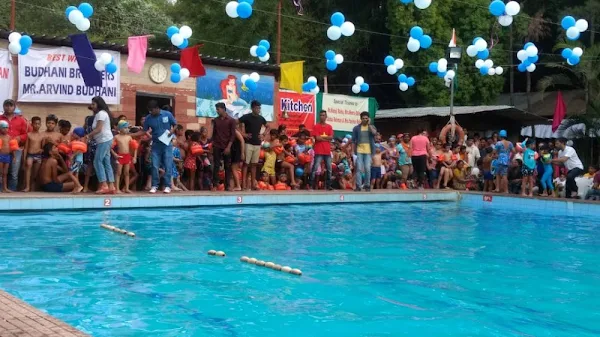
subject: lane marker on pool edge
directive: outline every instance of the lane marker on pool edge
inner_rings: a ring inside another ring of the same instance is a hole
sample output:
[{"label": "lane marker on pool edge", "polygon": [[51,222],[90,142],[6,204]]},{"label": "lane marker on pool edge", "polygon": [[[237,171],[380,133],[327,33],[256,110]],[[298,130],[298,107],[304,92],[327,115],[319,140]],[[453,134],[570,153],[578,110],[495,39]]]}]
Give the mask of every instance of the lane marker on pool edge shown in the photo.
[{"label": "lane marker on pool edge", "polygon": [[262,260],[259,260],[255,258],[250,258],[246,256],[241,256],[240,261],[242,262],[259,266],[264,267],[278,271],[280,271],[294,275],[301,276],[303,272],[299,269],[294,269],[288,266],[282,266],[278,264],[271,262],[266,262]]},{"label": "lane marker on pool edge", "polygon": [[100,227],[114,232],[126,235],[133,238],[134,237],[137,235],[133,232],[130,232],[125,230],[111,225],[105,224],[101,224]]}]

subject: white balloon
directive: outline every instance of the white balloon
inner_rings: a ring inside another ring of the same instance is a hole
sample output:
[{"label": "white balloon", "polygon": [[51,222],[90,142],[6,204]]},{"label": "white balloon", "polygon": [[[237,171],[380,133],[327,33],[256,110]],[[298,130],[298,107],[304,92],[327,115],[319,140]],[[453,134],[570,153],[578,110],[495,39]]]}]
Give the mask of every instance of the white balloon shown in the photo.
[{"label": "white balloon", "polygon": [[75,25],[84,18],[84,17],[81,11],[77,10],[72,10],[69,14],[68,18],[71,23]]},{"label": "white balloon", "polygon": [[530,72],[531,72],[535,71],[536,67],[536,65],[532,63],[533,64],[531,64],[527,67],[527,71]]},{"label": "white balloon", "polygon": [[409,87],[407,83],[405,82],[403,82],[399,84],[399,88],[401,91],[405,91],[408,90]]},{"label": "white balloon", "polygon": [[229,17],[233,18],[237,18],[238,16],[237,12],[238,2],[236,1],[230,1],[226,6],[226,12]]},{"label": "white balloon", "polygon": [[310,76],[307,81],[307,82],[318,83],[317,78],[313,76]]},{"label": "white balloon", "polygon": [[483,39],[479,39],[475,44],[477,51],[482,51],[486,49],[488,45],[486,41]]},{"label": "white balloon", "polygon": [[480,69],[480,68],[484,66],[484,60],[480,59],[478,59],[475,63],[476,68]]},{"label": "white balloon", "polygon": [[270,58],[270,53],[267,52],[263,57],[259,57],[259,60],[262,62],[267,62]]},{"label": "white balloon", "polygon": [[353,23],[348,21],[347,21],[343,23],[340,28],[341,32],[344,36],[348,37],[353,35],[355,31],[355,27]]},{"label": "white balloon", "polygon": [[572,51],[572,55],[574,55],[580,57],[583,55],[583,51],[582,48],[578,47],[574,47]]},{"label": "white balloon", "polygon": [[492,76],[496,74],[495,68],[489,68],[488,71],[488,75]]},{"label": "white balloon", "polygon": [[447,68],[448,63],[446,59],[444,58],[442,58],[438,60],[438,66],[444,66],[442,67]]},{"label": "white balloon", "polygon": [[335,41],[339,39],[341,37],[342,33],[340,27],[334,26],[332,26],[328,28],[327,33],[327,37],[331,40]]},{"label": "white balloon", "polygon": [[454,70],[448,70],[448,71],[445,77],[449,77],[447,78],[450,79],[450,80],[454,78],[456,74]]},{"label": "white balloon", "polygon": [[574,26],[569,28],[568,28],[566,32],[567,37],[571,39],[577,39],[580,34],[579,30]]},{"label": "white balloon", "polygon": [[523,60],[527,59],[527,52],[524,50],[519,50],[519,52],[517,54],[517,59],[521,61],[525,61]]},{"label": "white balloon", "polygon": [[404,63],[402,59],[397,59],[394,61],[394,65],[396,68],[398,70],[402,69],[404,65]]},{"label": "white balloon", "polygon": [[312,92],[310,93],[316,94],[320,92],[320,88],[317,86],[309,91]]},{"label": "white balloon", "polygon": [[178,46],[182,44],[184,41],[184,39],[182,35],[178,33],[177,33],[173,35],[172,34],[171,41],[174,46]]},{"label": "white balloon", "polygon": [[190,71],[186,68],[181,68],[180,72],[181,80],[183,80],[189,78],[190,74]]},{"label": "white balloon", "polygon": [[250,48],[250,52],[251,56],[256,57],[258,57],[256,51],[258,46],[254,45]]},{"label": "white balloon", "polygon": [[419,40],[415,39],[411,37],[408,42],[407,45],[407,49],[411,52],[415,52],[419,50],[420,48],[420,44]]},{"label": "white balloon", "polygon": [[91,24],[89,20],[90,19],[84,18],[83,19],[79,21],[76,25],[76,28],[81,31],[85,32],[86,31],[90,28]]},{"label": "white balloon", "polygon": [[363,84],[364,82],[365,84],[364,78],[361,76],[359,76],[355,78],[355,84],[359,86]]},{"label": "white balloon", "polygon": [[497,18],[500,25],[506,27],[511,25],[513,21],[513,17],[510,15],[503,15]]},{"label": "white balloon", "polygon": [[503,68],[500,66],[499,66],[495,68],[496,75],[502,75],[503,73]]},{"label": "white balloon", "polygon": [[477,48],[473,45],[471,45],[467,47],[466,52],[469,57],[474,57],[476,56],[478,52]]},{"label": "white balloon", "polygon": [[245,74],[241,76],[241,81],[243,85],[246,81],[247,80],[251,77],[250,76],[246,74]]},{"label": "white balloon", "polygon": [[259,82],[260,78],[260,75],[256,72],[254,72],[250,74],[250,79],[251,79],[255,82]]},{"label": "white balloon", "polygon": [[20,46],[20,40],[22,36],[20,33],[16,32],[12,32],[9,36],[9,42],[12,43],[18,43]]},{"label": "white balloon", "polygon": [[19,54],[21,51],[21,46],[19,43],[11,42],[8,47],[9,51],[13,54]]},{"label": "white balloon", "polygon": [[343,63],[344,59],[344,57],[340,54],[336,54],[334,58],[334,60],[338,65]]},{"label": "white balloon", "polygon": [[538,50],[536,46],[530,46],[525,50],[526,52],[528,57],[532,57],[537,55],[538,54]]},{"label": "white balloon", "polygon": [[416,7],[420,9],[425,9],[429,7],[431,5],[432,1],[433,0],[415,0],[414,2]]},{"label": "white balloon", "polygon": [[394,64],[387,66],[387,70],[388,74],[392,75],[396,74],[396,73],[398,70]]},{"label": "white balloon", "polygon": [[438,72],[446,72],[447,70],[447,64],[439,64],[438,62]]},{"label": "white balloon", "polygon": [[492,68],[493,66],[493,61],[490,59],[488,59],[484,61],[484,66],[488,68]]},{"label": "white balloon", "polygon": [[106,65],[112,62],[113,58],[112,57],[109,53],[103,53],[100,55],[100,59],[103,64]]},{"label": "white balloon", "polygon": [[352,91],[353,93],[358,94],[360,91],[360,85],[356,84],[352,86]]},{"label": "white balloon", "polygon": [[97,60],[94,64],[95,69],[98,71],[104,71],[106,66],[101,60]]},{"label": "white balloon", "polygon": [[584,19],[579,19],[578,21],[577,19],[575,26],[578,30],[580,32],[585,32],[588,28],[588,22]]},{"label": "white balloon", "polygon": [[510,1],[506,4],[505,9],[505,11],[507,15],[513,16],[517,15],[520,11],[520,4],[515,1]]},{"label": "white balloon", "polygon": [[185,25],[180,28],[179,33],[180,34],[182,35],[184,39],[189,39],[192,35],[192,30],[189,26]]}]

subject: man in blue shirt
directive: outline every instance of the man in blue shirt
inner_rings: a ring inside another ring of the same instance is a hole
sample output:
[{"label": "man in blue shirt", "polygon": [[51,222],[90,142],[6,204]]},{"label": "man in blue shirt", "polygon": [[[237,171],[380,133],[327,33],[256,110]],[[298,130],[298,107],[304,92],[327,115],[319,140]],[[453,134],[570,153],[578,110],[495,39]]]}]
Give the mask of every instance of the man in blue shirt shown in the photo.
[{"label": "man in blue shirt", "polygon": [[171,193],[171,179],[173,159],[173,154],[172,143],[165,144],[159,139],[166,132],[170,136],[174,133],[174,128],[177,124],[176,120],[170,112],[160,109],[157,101],[152,100],[148,102],[147,107],[150,113],[146,118],[143,126],[145,131],[150,132],[152,139],[151,155],[152,167],[152,186],[150,192],[153,194],[157,192],[159,184],[159,168],[163,167],[165,171],[164,176],[165,186],[164,193]]}]

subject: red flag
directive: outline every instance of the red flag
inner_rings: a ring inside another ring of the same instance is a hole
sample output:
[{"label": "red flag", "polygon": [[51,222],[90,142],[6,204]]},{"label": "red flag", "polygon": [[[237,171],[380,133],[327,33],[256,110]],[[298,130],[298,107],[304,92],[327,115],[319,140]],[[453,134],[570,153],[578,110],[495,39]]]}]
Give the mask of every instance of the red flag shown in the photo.
[{"label": "red flag", "polygon": [[199,48],[204,45],[197,45],[181,50],[180,57],[180,67],[188,69],[192,78],[197,77],[206,76],[206,71],[199,56]]},{"label": "red flag", "polygon": [[564,101],[562,95],[561,91],[558,91],[553,118],[552,127],[552,131],[555,132],[559,127],[566,116],[566,106]]}]

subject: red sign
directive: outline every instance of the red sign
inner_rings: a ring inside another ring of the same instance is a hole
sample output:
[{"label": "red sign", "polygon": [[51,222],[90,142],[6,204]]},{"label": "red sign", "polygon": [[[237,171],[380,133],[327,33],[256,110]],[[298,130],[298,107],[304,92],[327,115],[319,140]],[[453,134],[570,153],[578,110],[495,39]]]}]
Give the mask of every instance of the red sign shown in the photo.
[{"label": "red sign", "polygon": [[[300,94],[293,92],[283,91],[279,91],[279,112],[278,118],[279,124],[286,124],[288,136],[294,134],[298,131],[300,124],[304,124],[307,130],[312,130],[315,122],[316,102],[316,95],[310,94]],[[285,113],[287,113],[287,119],[283,118]]]},{"label": "red sign", "polygon": [[491,195],[483,195],[483,201],[486,202],[492,202],[493,196]]}]

